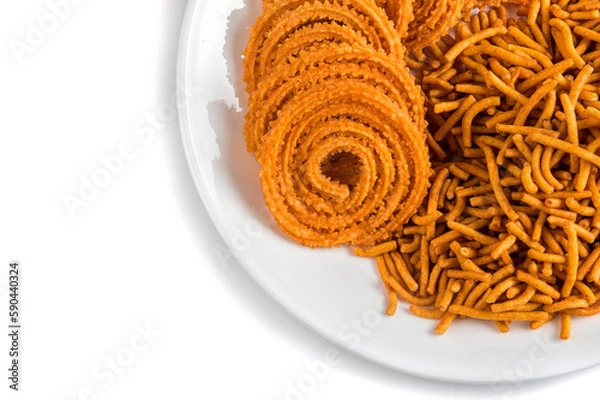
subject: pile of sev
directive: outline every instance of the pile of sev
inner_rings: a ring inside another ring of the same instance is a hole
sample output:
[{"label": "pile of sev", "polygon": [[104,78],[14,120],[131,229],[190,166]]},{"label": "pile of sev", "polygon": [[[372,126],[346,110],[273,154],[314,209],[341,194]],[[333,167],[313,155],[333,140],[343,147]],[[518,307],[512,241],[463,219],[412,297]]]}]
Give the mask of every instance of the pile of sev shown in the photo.
[{"label": "pile of sev", "polygon": [[409,55],[425,97],[433,171],[430,191],[415,215],[396,234],[396,239],[368,249],[355,248],[357,255],[374,256],[390,299],[388,314],[394,314],[398,297],[411,303],[410,311],[420,317],[439,319],[435,331],[442,335],[458,316],[493,321],[501,332],[508,332],[511,321],[528,321],[530,329],[536,329],[555,318],[560,320],[560,339],[568,339],[571,333],[571,316],[588,316],[600,313],[600,246],[597,241],[600,230],[600,155],[600,1],[533,0],[520,10],[520,19],[509,18],[503,6],[478,12],[455,26],[453,36],[444,36],[437,42]]},{"label": "pile of sev", "polygon": [[244,131],[248,150],[254,153],[260,165],[260,178],[266,204],[280,227],[288,236],[305,245],[326,247],[344,244],[371,245],[387,240],[414,214],[427,192],[431,170],[424,132],[426,130],[424,100],[404,62],[405,50],[392,22],[374,0],[272,0],[264,3],[262,13],[253,27],[245,53],[244,63],[249,105]]}]

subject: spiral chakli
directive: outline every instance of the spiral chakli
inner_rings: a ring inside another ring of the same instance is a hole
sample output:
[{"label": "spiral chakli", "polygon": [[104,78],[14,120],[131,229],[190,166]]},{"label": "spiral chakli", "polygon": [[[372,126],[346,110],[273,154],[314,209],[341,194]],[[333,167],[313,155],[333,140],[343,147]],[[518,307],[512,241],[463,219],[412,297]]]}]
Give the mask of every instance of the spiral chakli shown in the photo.
[{"label": "spiral chakli", "polygon": [[393,23],[397,31],[403,39],[408,35],[408,29],[410,22],[414,20],[413,5],[412,1],[398,0],[388,0],[384,2],[383,6],[388,16]]},{"label": "spiral chakli", "polygon": [[474,0],[388,0],[385,5],[386,10],[390,18],[394,21],[397,30],[402,37],[404,45],[408,51],[413,51],[423,49],[429,45],[437,42],[443,36],[447,34],[450,30],[459,20],[466,8],[470,9]]},{"label": "spiral chakli", "polygon": [[[481,8],[487,6],[496,7],[503,3],[522,5],[527,4],[529,0],[414,0],[412,3],[412,9],[413,19],[409,21],[403,20],[409,25],[406,27],[399,25],[396,26],[402,36],[407,50],[410,51],[420,50],[439,41],[445,35],[457,24],[462,17],[468,17],[471,13],[472,9],[477,7]],[[392,7],[399,8],[411,2],[403,0],[388,0],[386,6],[388,10]],[[388,15],[392,15],[389,10]]]},{"label": "spiral chakli", "polygon": [[248,151],[260,154],[263,139],[269,130],[269,124],[276,118],[279,111],[293,93],[300,93],[318,82],[330,82],[341,77],[367,82],[385,93],[400,109],[406,113],[419,132],[423,132],[426,127],[424,107],[420,89],[406,70],[381,52],[375,51],[365,46],[344,44],[339,45],[330,43],[317,45],[301,53],[289,64],[282,64],[265,80],[259,84],[257,89],[250,98],[249,111],[246,116],[245,132]]},{"label": "spiral chakli", "polygon": [[320,42],[355,43],[365,43],[372,48],[383,51],[397,60],[403,60],[404,48],[400,41],[399,35],[383,10],[375,5],[374,0],[331,0],[324,2],[312,0],[276,0],[264,4],[262,13],[252,28],[248,44],[244,53],[244,62],[246,89],[251,94],[260,81],[269,74],[270,70],[305,47]]},{"label": "spiral chakli", "polygon": [[283,232],[303,245],[326,247],[344,244],[371,245],[387,239],[416,212],[427,192],[431,170],[424,132],[426,128],[423,96],[404,63],[404,49],[398,32],[384,11],[385,2],[372,0],[272,0],[264,3],[263,12],[252,29],[244,60],[246,89],[250,96],[244,129],[248,151],[253,152],[261,166],[260,177],[266,204]]},{"label": "spiral chakli", "polygon": [[279,111],[264,142],[260,158],[260,176],[266,203],[281,229],[298,242],[310,246],[333,246],[346,243],[358,245],[371,245],[387,238],[413,215],[427,192],[429,172],[429,158],[423,135],[418,132],[404,111],[381,90],[368,83],[348,78],[339,78],[332,81],[319,81],[300,93],[294,94]]}]

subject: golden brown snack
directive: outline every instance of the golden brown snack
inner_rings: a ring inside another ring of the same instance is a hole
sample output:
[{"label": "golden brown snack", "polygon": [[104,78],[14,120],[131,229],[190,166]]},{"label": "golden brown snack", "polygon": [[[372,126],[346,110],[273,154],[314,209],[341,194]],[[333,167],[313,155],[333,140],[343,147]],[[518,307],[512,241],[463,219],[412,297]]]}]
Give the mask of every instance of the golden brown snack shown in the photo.
[{"label": "golden brown snack", "polygon": [[[409,271],[411,275],[386,276],[386,286],[393,288],[411,285],[416,298],[410,310],[418,315],[440,319],[435,331],[440,334],[445,333],[457,315],[495,321],[501,332],[508,332],[510,320],[531,320],[530,328],[536,329],[555,318],[561,322],[560,338],[566,340],[571,336],[571,316],[597,315],[600,305],[600,194],[598,188],[600,176],[600,122],[597,95],[600,91],[600,71],[594,61],[600,53],[600,41],[594,41],[586,29],[598,29],[600,22],[598,13],[573,14],[586,7],[583,1],[566,1],[550,5],[548,1],[533,0],[521,19],[511,20],[502,6],[475,15],[456,26],[456,37],[445,36],[437,43],[424,49],[424,56],[440,61],[437,68],[426,62],[415,63],[428,109],[427,120],[440,149],[432,151],[433,176],[428,196],[414,217],[397,233],[398,245],[388,256],[393,261],[402,259],[401,269],[392,264],[390,268]],[[424,308],[418,303],[432,295],[437,296],[432,309]]]},{"label": "golden brown snack", "polygon": [[388,0],[383,6],[388,16],[393,23],[401,38],[404,39],[408,34],[408,26],[414,20],[413,7],[413,1]]},{"label": "golden brown snack", "polygon": [[[413,8],[413,20],[409,22],[406,38],[403,42],[409,51],[420,50],[429,45],[435,43],[455,25],[463,14],[463,10],[467,7],[467,0],[441,0],[437,1],[425,0],[416,0],[412,2]],[[403,0],[396,0],[401,3]]]},{"label": "golden brown snack", "polygon": [[328,82],[344,77],[368,82],[382,91],[401,109],[409,116],[417,131],[425,130],[424,106],[420,90],[406,69],[400,64],[383,53],[374,51],[365,46],[344,44],[317,44],[299,54],[287,64],[282,64],[260,83],[250,98],[249,109],[246,118],[245,132],[248,150],[260,155],[263,137],[269,132],[269,126],[284,102],[289,99],[290,94],[305,90],[318,83]]},{"label": "golden brown snack", "polygon": [[[404,111],[380,90],[360,80],[341,78],[328,82],[317,82],[306,90],[294,95],[280,110],[265,139],[260,158],[261,168],[261,181],[267,205],[283,231],[300,243],[311,246],[332,246],[347,243],[371,245],[389,238],[393,231],[410,218],[426,193],[429,160],[423,135],[418,133]],[[342,169],[335,165],[341,160],[346,166]],[[329,163],[329,172],[323,168]]]},{"label": "golden brown snack", "polygon": [[[267,205],[281,229],[293,239],[309,247],[354,243],[357,256],[374,257],[389,300],[386,314],[394,315],[400,298],[412,304],[410,310],[416,315],[440,320],[434,331],[443,335],[458,317],[491,320],[502,333],[509,332],[511,321],[529,321],[530,329],[537,329],[554,319],[560,320],[560,339],[567,340],[572,334],[572,317],[600,314],[600,188],[600,33],[600,8],[588,0],[569,1],[531,0],[418,0],[411,2],[392,0],[272,0],[264,2],[263,14],[253,29],[244,64],[250,99],[245,131],[249,151],[254,152],[261,165],[261,183]],[[502,3],[518,4],[521,18],[511,19]],[[407,60],[423,91],[405,69],[404,44],[411,52]]]},{"label": "golden brown snack", "polygon": [[[244,52],[244,80],[247,86],[247,92],[251,94],[258,84],[268,73],[277,58],[277,49],[289,40],[302,42],[309,46],[318,41],[330,40],[351,43],[359,37],[374,49],[381,50],[397,59],[403,59],[404,48],[399,39],[399,35],[383,10],[375,4],[373,0],[333,0],[329,1],[305,0],[277,0],[265,4],[262,13],[253,26],[247,46]],[[302,41],[296,37],[300,28],[306,28],[316,24],[323,29],[328,27],[332,29],[331,34]],[[343,32],[336,27],[346,27]],[[344,32],[352,31],[351,35]],[[278,62],[283,58],[279,57]]]},{"label": "golden brown snack", "polygon": [[343,244],[370,245],[383,241],[410,218],[426,194],[430,169],[425,137],[421,132],[426,129],[422,96],[403,60],[404,48],[395,29],[383,10],[372,0],[336,0],[327,2],[292,0],[278,0],[265,3],[262,14],[253,28],[245,54],[245,79],[250,97],[245,129],[248,150],[254,152],[261,166],[261,181],[266,203],[282,230],[295,240],[309,246],[331,246]]}]

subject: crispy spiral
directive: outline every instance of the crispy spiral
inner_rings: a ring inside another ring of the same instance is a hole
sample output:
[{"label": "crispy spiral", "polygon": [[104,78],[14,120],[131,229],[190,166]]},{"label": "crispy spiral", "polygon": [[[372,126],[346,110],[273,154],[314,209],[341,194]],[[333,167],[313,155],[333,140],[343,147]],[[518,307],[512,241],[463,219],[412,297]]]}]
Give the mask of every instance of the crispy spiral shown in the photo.
[{"label": "crispy spiral", "polygon": [[281,65],[264,81],[259,84],[258,89],[251,95],[245,129],[248,151],[256,153],[260,151],[263,136],[267,133],[269,124],[292,94],[305,90],[318,81],[332,81],[342,76],[370,83],[388,94],[398,107],[408,114],[417,131],[424,132],[425,126],[423,101],[420,91],[414,80],[403,67],[384,54],[356,44],[352,45],[320,44],[300,53],[290,64]]},{"label": "crispy spiral", "polygon": [[380,90],[367,83],[347,78],[340,78],[330,82],[320,80],[301,93],[293,95],[279,111],[264,142],[260,158],[261,168],[261,181],[267,205],[283,231],[300,243],[311,246],[332,246],[346,243],[370,245],[387,238],[414,213],[425,195],[428,186],[429,162],[424,136],[417,131],[403,110]]},{"label": "crispy spiral", "polygon": [[420,90],[406,67],[400,35],[381,7],[384,3],[371,0],[271,0],[264,3],[263,12],[252,29],[244,60],[246,89],[250,96],[244,129],[248,151],[253,152],[261,165],[260,178],[266,204],[282,230],[303,245],[329,247],[343,244],[372,245],[388,238],[415,213],[427,192],[431,170],[424,132],[426,128],[424,103]]},{"label": "crispy spiral", "polygon": [[402,61],[404,54],[404,48],[400,42],[398,33],[384,11],[371,0],[331,0],[324,2],[313,0],[280,0],[268,2],[264,4],[262,13],[252,28],[248,44],[244,53],[244,80],[247,85],[247,90],[250,94],[262,79],[267,76],[273,66],[286,59],[282,55],[291,56],[296,53],[287,54],[284,50],[292,48],[298,51],[317,42],[328,41],[351,43],[365,42],[374,49],[380,49],[394,58]]},{"label": "crispy spiral", "polygon": [[403,39],[403,43],[408,51],[420,50],[437,41],[449,32],[452,27],[456,24],[464,13],[468,13],[480,0],[388,0],[380,4],[385,10],[388,16],[394,23],[396,30]]},{"label": "crispy spiral", "polygon": [[395,0],[385,1],[383,5],[389,18],[393,21],[396,29],[402,38],[405,38],[408,34],[408,30],[409,24],[414,20],[413,5],[413,1]]},{"label": "crispy spiral", "polygon": [[408,33],[405,43],[407,50],[418,50],[438,41],[442,36],[446,35],[453,26],[457,23],[461,16],[466,5],[471,0],[417,0],[413,2],[414,16],[414,20],[409,24]]}]

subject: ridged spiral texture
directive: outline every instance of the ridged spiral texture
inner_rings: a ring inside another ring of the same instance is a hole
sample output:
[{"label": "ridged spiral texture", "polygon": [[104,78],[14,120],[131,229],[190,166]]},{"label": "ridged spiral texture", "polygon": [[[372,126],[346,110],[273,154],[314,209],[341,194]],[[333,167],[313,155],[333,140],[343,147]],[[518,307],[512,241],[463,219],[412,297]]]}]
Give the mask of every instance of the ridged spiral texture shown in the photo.
[{"label": "ridged spiral texture", "polygon": [[408,114],[417,131],[422,132],[426,129],[424,105],[420,90],[407,70],[381,52],[375,51],[365,46],[344,44],[326,43],[316,45],[299,53],[290,64],[282,64],[260,84],[250,97],[249,110],[246,116],[245,132],[248,150],[259,155],[264,137],[269,131],[269,125],[292,93],[305,90],[319,81],[333,81],[341,77],[364,81],[378,87],[390,97],[402,111]]},{"label": "ridged spiral texture", "polygon": [[[300,95],[294,95],[280,111],[280,117],[273,123],[262,152],[260,177],[267,205],[283,231],[300,243],[311,246],[330,246],[348,243],[359,245],[371,245],[385,239],[412,216],[426,194],[429,168],[429,161],[423,136],[418,133],[404,112],[378,89],[368,84],[353,79],[339,79],[330,83],[317,83]],[[328,163],[336,164],[335,156],[345,158],[343,168],[333,166],[326,174],[323,170]]]},{"label": "ridged spiral texture", "polygon": [[420,50],[434,43],[438,42],[441,37],[449,33],[450,29],[456,24],[464,13],[468,13],[476,4],[478,0],[388,0],[382,3],[390,19],[394,22],[396,29],[403,39],[403,43],[408,51]]},{"label": "ridged spiral texture", "polygon": [[286,53],[286,49],[293,49],[297,52],[318,42],[329,41],[351,43],[364,43],[373,48],[384,52],[402,63],[405,47],[401,44],[398,32],[383,10],[375,5],[374,0],[331,0],[322,2],[314,0],[272,0],[264,4],[262,13],[253,26],[244,55],[244,79],[248,93],[252,93],[256,86],[270,71],[274,65],[278,65],[288,57],[294,57],[294,52]]},{"label": "ridged spiral texture", "polygon": [[399,0],[385,0],[382,5],[390,19],[394,24],[397,31],[403,39],[407,37],[409,24],[414,20],[413,5],[413,1]]},{"label": "ridged spiral texture", "polygon": [[467,4],[471,0],[417,0],[413,2],[414,19],[409,25],[407,39],[405,43],[408,50],[418,50],[434,43],[438,42],[441,37],[449,33],[450,29],[459,21]]},{"label": "ridged spiral texture", "polygon": [[419,89],[405,67],[398,33],[374,0],[317,1],[274,0],[265,4],[263,14],[256,23],[245,53],[246,83],[250,95],[245,130],[248,151],[254,152],[261,166],[260,178],[266,204],[283,232],[303,245],[328,247],[344,244],[371,245],[387,239],[413,215],[425,196],[429,185],[430,165],[424,132],[426,127],[423,102]]}]

